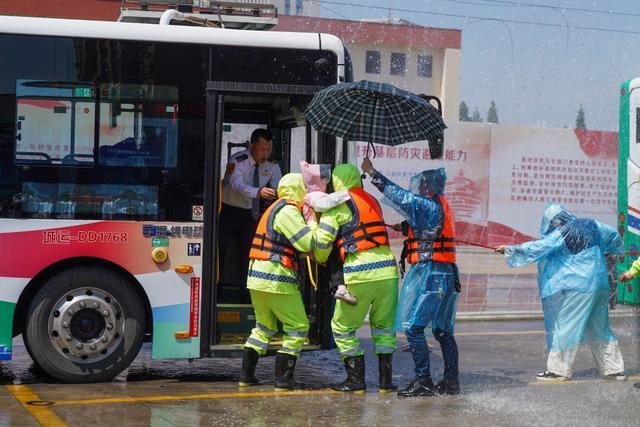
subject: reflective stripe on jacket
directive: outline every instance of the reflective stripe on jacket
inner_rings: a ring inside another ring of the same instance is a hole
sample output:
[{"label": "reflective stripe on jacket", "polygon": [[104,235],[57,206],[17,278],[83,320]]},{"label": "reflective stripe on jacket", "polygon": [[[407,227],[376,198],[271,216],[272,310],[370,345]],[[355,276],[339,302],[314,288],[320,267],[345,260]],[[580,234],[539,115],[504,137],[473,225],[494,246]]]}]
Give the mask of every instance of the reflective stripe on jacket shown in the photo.
[{"label": "reflective stripe on jacket", "polygon": [[[397,278],[398,274],[395,258],[388,245],[382,245],[361,252],[349,253],[345,255],[343,271],[345,284],[362,283],[367,283],[378,280],[385,280]],[[346,204],[344,203],[323,214],[317,229],[317,244],[314,252],[317,261],[321,263],[326,262],[330,254],[334,248],[334,243],[337,237],[338,231],[343,225],[352,222],[353,214]]]},{"label": "reflective stripe on jacket", "polygon": [[[398,277],[398,273],[394,256],[388,245],[379,245],[361,252],[357,251],[353,253],[345,252],[343,273],[345,284],[368,283],[381,280],[394,279]],[[317,230],[315,254],[317,261],[321,263],[326,262],[331,252],[334,248],[334,243],[338,236],[340,230],[343,226],[354,222],[354,214],[345,202],[322,214]],[[334,191],[349,190],[363,191],[359,170],[353,164],[338,164],[332,172],[332,182]]]},{"label": "reflective stripe on jacket", "polygon": [[[304,196],[304,185],[301,174],[286,174],[281,180],[278,189],[279,200],[275,202],[278,206],[274,206],[269,212],[265,212],[260,222],[265,221],[263,230],[272,241],[278,239],[279,246],[292,246],[296,257],[298,253],[308,253],[313,251],[315,247],[315,231],[318,224],[313,221],[306,223],[298,207]],[[256,258],[270,258],[265,260],[261,259],[250,259],[247,281],[247,288],[264,292],[282,294],[299,294],[298,283],[295,270],[284,265],[289,263],[286,255],[282,261],[281,254],[275,252],[273,245],[266,251],[267,243],[265,238],[265,255],[261,246],[262,240],[259,235],[259,251],[253,253]],[[280,242],[278,235],[282,236],[288,242]],[[271,225],[271,229],[267,230],[267,224]]]},{"label": "reflective stripe on jacket", "polygon": [[353,217],[350,222],[341,226],[339,230],[339,238],[336,243],[340,253],[341,260],[344,262],[346,253],[364,252],[363,251],[384,245],[389,246],[389,241],[381,209],[377,200],[361,188],[353,188],[348,190],[352,198],[346,203],[352,213]]},{"label": "reflective stripe on jacket", "polygon": [[257,227],[255,236],[252,242],[249,258],[253,260],[266,260],[280,262],[284,267],[297,269],[297,264],[295,251],[291,242],[283,235],[275,230],[273,226],[273,220],[278,211],[287,205],[291,205],[296,206],[295,202],[291,202],[284,199],[279,199],[268,208],[262,216]]}]

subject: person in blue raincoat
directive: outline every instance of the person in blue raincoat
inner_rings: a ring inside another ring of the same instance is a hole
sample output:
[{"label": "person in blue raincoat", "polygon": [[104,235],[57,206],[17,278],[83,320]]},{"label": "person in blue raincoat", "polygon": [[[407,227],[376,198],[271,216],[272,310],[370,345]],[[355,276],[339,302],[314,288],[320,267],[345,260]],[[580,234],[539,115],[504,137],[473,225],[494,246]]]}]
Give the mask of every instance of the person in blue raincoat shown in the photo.
[{"label": "person in blue raincoat", "polygon": [[[409,227],[409,238],[406,244],[407,256],[412,267],[404,280],[400,294],[396,319],[396,329],[405,332],[411,350],[415,366],[415,380],[406,388],[398,392],[399,397],[430,396],[437,394],[459,394],[460,390],[458,374],[458,350],[454,335],[454,326],[457,300],[460,287],[455,259],[455,240],[454,219],[444,194],[446,175],[443,168],[425,171],[412,177],[409,191],[399,187],[373,168],[371,161],[366,157],[361,168],[372,177],[372,182],[384,195],[383,203],[388,204],[404,217]],[[429,352],[424,332],[427,327],[431,328],[435,338],[441,345],[445,367],[443,380],[434,386],[431,376]]]},{"label": "person in blue raincoat", "polygon": [[623,241],[615,229],[592,219],[576,217],[560,204],[548,204],[543,214],[540,239],[513,246],[499,246],[496,251],[504,254],[507,262],[512,268],[538,262],[538,281],[542,303],[548,350],[547,370],[536,375],[539,381],[562,381],[571,377],[573,364],[580,343],[589,343],[601,375],[606,379],[625,380],[624,364],[617,340],[610,326],[608,314],[609,287],[605,253],[623,254]]}]

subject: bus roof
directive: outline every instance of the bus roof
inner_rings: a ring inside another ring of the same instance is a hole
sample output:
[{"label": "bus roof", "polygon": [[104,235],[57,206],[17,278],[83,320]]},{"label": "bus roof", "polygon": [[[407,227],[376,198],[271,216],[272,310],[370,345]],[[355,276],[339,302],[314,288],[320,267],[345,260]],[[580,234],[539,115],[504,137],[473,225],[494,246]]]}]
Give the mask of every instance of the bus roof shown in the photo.
[{"label": "bus roof", "polygon": [[344,65],[344,48],[340,39],[330,34],[279,32],[225,29],[185,26],[175,26],[99,21],[6,16],[0,16],[0,33],[7,34],[74,37],[106,39],[151,41],[173,43],[188,43],[235,46],[292,49],[318,49],[333,52],[337,55],[338,65]]},{"label": "bus roof", "polygon": [[633,78],[624,83],[623,82],[623,86],[627,85],[627,89],[630,91],[634,89],[636,89],[640,87],[640,78]]}]

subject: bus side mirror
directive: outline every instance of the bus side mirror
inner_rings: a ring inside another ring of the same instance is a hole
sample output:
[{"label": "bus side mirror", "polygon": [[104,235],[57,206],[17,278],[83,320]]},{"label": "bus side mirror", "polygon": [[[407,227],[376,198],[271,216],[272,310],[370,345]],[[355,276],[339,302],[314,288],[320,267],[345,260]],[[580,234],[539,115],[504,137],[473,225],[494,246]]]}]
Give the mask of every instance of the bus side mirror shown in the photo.
[{"label": "bus side mirror", "polygon": [[324,58],[320,58],[314,62],[314,66],[316,69],[317,70],[322,70],[326,68],[329,64],[329,63],[328,59]]},{"label": "bus side mirror", "polygon": [[431,160],[432,159],[440,159],[443,157],[444,139],[444,133],[440,132],[437,137],[428,140],[429,150]]},{"label": "bus side mirror", "polygon": [[[429,150],[431,159],[441,159],[443,155],[444,147],[444,131],[441,131],[437,136],[433,138],[428,140]],[[439,97],[422,94],[418,95],[418,96],[425,100],[436,109],[442,118],[442,103]],[[433,105],[434,101],[436,105]]]}]

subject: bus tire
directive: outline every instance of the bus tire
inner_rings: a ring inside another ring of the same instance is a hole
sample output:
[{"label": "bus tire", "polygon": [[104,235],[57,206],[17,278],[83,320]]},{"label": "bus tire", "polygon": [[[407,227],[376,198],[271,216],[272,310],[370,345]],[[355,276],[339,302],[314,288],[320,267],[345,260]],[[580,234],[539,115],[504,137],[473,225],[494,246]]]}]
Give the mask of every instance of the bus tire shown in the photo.
[{"label": "bus tire", "polygon": [[35,296],[29,308],[23,336],[26,347],[33,360],[47,373],[58,380],[70,383],[99,382],[109,380],[128,367],[137,355],[143,342],[145,329],[145,309],[137,292],[126,278],[114,271],[102,267],[73,267],[50,278]]}]

